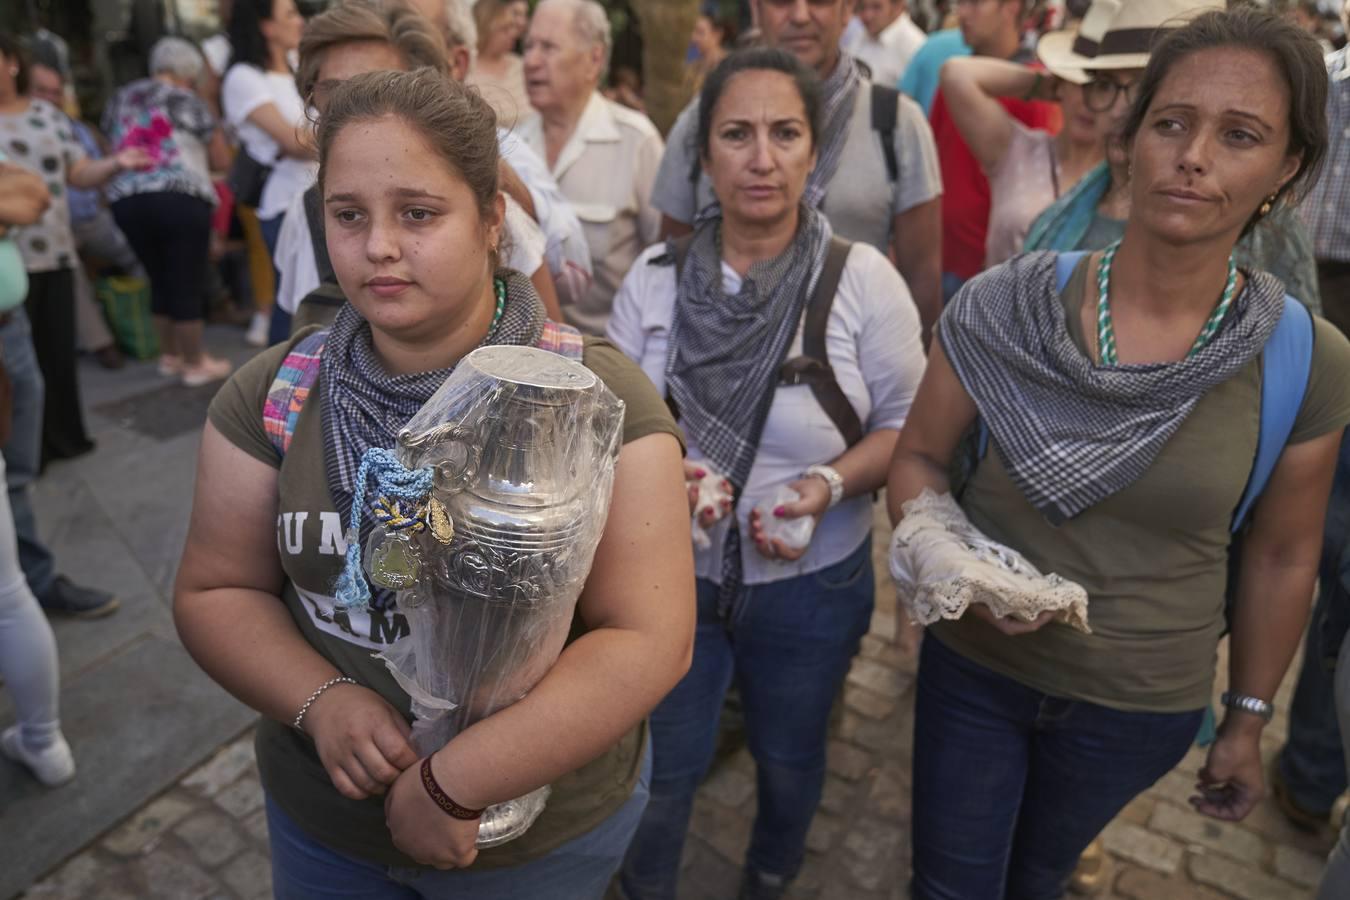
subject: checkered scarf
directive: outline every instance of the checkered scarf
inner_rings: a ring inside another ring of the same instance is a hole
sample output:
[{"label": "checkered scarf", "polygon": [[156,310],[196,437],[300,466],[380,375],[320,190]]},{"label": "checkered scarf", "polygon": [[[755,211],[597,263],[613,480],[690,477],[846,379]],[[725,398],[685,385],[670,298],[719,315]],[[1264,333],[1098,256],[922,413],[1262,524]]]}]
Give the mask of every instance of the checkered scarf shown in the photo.
[{"label": "checkered scarf", "polygon": [[1020,255],[968,282],[945,310],[938,330],[944,351],[987,426],[1012,480],[1031,504],[1056,526],[1125,488],[1141,477],[1203,396],[1243,368],[1262,350],[1282,314],[1284,289],[1279,280],[1263,272],[1251,272],[1214,337],[1198,353],[1179,362],[1109,367],[1096,366],[1072,341],[1056,282],[1056,253],[1039,252]]},{"label": "checkered scarf", "polygon": [[852,56],[842,52],[834,70],[821,84],[822,105],[819,131],[816,136],[818,152],[816,165],[808,177],[803,198],[804,204],[818,209],[824,201],[827,188],[836,173],[850,130],[849,126],[862,80],[861,72]]},{"label": "checkered scarf", "polygon": [[668,344],[666,374],[667,390],[680,412],[682,425],[711,463],[739,490],[745,486],[752,467],[781,366],[800,323],[806,303],[818,280],[832,232],[824,216],[803,204],[796,236],[780,256],[752,265],[737,294],[729,296],[723,290],[720,218],[703,223],[695,232],[681,272]]},{"label": "checkered scarf", "polygon": [[[343,304],[331,328],[322,355],[320,375],[323,384],[322,425],[325,436],[325,461],[330,493],[338,509],[350,509],[357,472],[365,452],[371,447],[394,448],[399,431],[447,379],[454,367],[407,375],[389,375],[382,367],[373,349],[369,323],[349,304]],[[513,270],[499,269],[496,276],[507,279],[507,299],[502,318],[484,340],[483,345],[534,345],[539,339],[548,315],[528,278]]]}]

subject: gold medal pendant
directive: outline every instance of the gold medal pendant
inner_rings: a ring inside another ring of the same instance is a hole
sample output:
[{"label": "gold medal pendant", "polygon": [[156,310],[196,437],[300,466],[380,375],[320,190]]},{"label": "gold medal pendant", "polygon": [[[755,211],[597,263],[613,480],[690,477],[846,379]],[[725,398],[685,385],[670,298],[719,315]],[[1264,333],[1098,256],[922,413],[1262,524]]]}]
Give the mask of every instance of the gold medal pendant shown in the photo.
[{"label": "gold medal pendant", "polygon": [[432,535],[440,544],[449,544],[453,539],[455,532],[453,523],[444,505],[433,496],[428,502],[426,521]]}]

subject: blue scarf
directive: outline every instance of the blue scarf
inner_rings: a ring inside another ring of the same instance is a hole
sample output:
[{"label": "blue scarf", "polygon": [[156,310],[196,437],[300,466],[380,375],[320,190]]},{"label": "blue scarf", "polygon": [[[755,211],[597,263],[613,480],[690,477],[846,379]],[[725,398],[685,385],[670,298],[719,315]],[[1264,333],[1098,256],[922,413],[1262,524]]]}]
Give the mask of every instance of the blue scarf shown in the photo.
[{"label": "blue scarf", "polygon": [[1033,223],[1023,246],[1023,252],[1042,250],[1069,251],[1081,249],[1079,245],[1093,222],[1098,205],[1110,187],[1111,179],[1108,163],[1103,162],[1089,172],[1067,193],[1041,213]]}]

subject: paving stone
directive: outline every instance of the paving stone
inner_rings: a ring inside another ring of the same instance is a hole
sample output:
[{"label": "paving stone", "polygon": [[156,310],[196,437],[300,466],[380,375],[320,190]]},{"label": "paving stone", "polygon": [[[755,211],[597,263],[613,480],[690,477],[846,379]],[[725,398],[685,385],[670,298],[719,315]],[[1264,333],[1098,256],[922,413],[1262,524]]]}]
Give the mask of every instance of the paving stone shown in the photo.
[{"label": "paving stone", "polygon": [[58,870],[28,890],[24,897],[33,900],[84,900],[97,894],[101,895],[110,877],[116,876],[116,867],[107,865],[92,852],[85,852],[73,858]]},{"label": "paving stone", "polygon": [[1218,821],[1168,803],[1158,803],[1149,821],[1150,829],[1174,836],[1188,843],[1202,846],[1239,861],[1258,864],[1266,857],[1266,843],[1257,835],[1232,824]]},{"label": "paving stone", "polygon": [[873,819],[854,820],[845,836],[843,842],[844,849],[862,860],[874,860],[883,855],[890,856],[898,849],[899,837],[898,830],[892,825]]},{"label": "paving stone", "polygon": [[1284,846],[1275,847],[1274,863],[1275,871],[1282,877],[1297,884],[1307,887],[1316,887],[1320,881],[1325,867],[1325,859],[1292,847]]},{"label": "paving stone", "polygon": [[235,818],[241,818],[264,806],[264,797],[260,783],[256,775],[248,774],[221,790],[214,798],[215,803]]},{"label": "paving stone", "polygon": [[1114,882],[1114,894],[1126,900],[1225,900],[1224,896],[1191,881],[1183,872],[1170,877],[1161,875],[1156,872],[1127,865],[1118,874]]},{"label": "paving stone", "polygon": [[819,812],[814,817],[807,836],[806,843],[808,849],[819,853],[826,854],[830,853],[841,828],[841,820],[827,813]]},{"label": "paving stone", "polygon": [[226,746],[204,765],[196,770],[183,781],[182,786],[203,797],[211,798],[246,773],[256,770],[256,761],[251,729],[249,735]]},{"label": "paving stone", "polygon": [[1184,848],[1175,842],[1139,826],[1117,820],[1111,823],[1103,832],[1103,838],[1106,849],[1112,854],[1139,865],[1169,875],[1179,869],[1184,855]]},{"label": "paving stone", "polygon": [[245,846],[229,818],[217,811],[205,810],[187,818],[175,828],[173,833],[191,850],[196,860],[208,868],[214,868],[232,858]]},{"label": "paving stone", "polygon": [[821,810],[837,814],[841,814],[852,811],[855,796],[858,792],[857,785],[849,782],[833,774],[827,774],[821,801]]},{"label": "paving stone", "polygon": [[739,888],[743,864],[741,859],[733,862],[697,839],[692,839],[686,842],[693,845],[688,852],[689,865],[683,872],[677,893],[679,900],[688,897],[704,898],[715,900],[736,896]]},{"label": "paving stone", "polygon": [[1259,834],[1273,844],[1291,846],[1325,859],[1335,842],[1335,833],[1329,827],[1312,833],[1294,827],[1270,800],[1257,805],[1242,823],[1245,828]]},{"label": "paving stone", "polygon": [[856,781],[869,771],[873,764],[872,757],[862,749],[838,740],[833,740],[828,743],[827,754],[827,763],[829,771],[847,780]]},{"label": "paving stone", "polygon": [[723,857],[739,866],[743,862],[749,841],[750,824],[748,819],[702,795],[696,798],[691,819],[690,832],[698,837]]},{"label": "paving stone", "polygon": [[882,818],[890,821],[886,828],[895,830],[895,822],[908,819],[910,812],[910,780],[906,769],[895,763],[888,763],[869,775],[870,786],[867,797],[867,807],[870,812]]},{"label": "paving stone", "polygon": [[267,858],[253,851],[249,851],[238,857],[222,869],[220,874],[225,883],[243,900],[269,900],[272,896],[271,866]]},{"label": "paving stone", "polygon": [[896,700],[849,683],[845,688],[844,695],[844,701],[847,707],[865,717],[873,719],[885,719],[893,713],[897,705]]},{"label": "paving stone", "polygon": [[111,833],[103,842],[103,846],[113,853],[125,857],[141,854],[159,841],[174,825],[193,811],[195,805],[181,794],[171,793],[156,799]]},{"label": "paving stone", "polygon": [[247,834],[256,841],[265,846],[268,844],[269,832],[265,809],[255,811],[244,818],[242,823]]},{"label": "paving stone", "polygon": [[200,868],[186,859],[177,852],[166,847],[160,847],[132,863],[131,876],[136,887],[143,892],[140,896],[157,900],[204,900],[218,896],[222,893],[220,884]]},{"label": "paving stone", "polygon": [[901,672],[912,675],[915,661],[901,647],[894,643],[889,635],[868,634],[863,637],[861,644],[861,653],[864,657],[892,667]]},{"label": "paving stone", "polygon": [[1121,812],[1117,818],[1138,826],[1146,826],[1149,818],[1157,802],[1155,798],[1148,795],[1140,795],[1130,802]]},{"label": "paving stone", "polygon": [[1188,865],[1189,873],[1194,880],[1219,889],[1241,900],[1291,900],[1306,893],[1286,881],[1271,876],[1252,867],[1240,864],[1218,855],[1206,853],[1190,854]]},{"label": "paving stone", "polygon": [[904,694],[907,685],[902,681],[902,677],[897,669],[866,658],[855,658],[847,677],[848,683],[864,688],[882,696],[897,699]]},{"label": "paving stone", "polygon": [[755,795],[755,783],[752,777],[735,768],[722,766],[718,766],[700,789],[700,793],[713,798],[723,805],[732,808],[740,808]]}]

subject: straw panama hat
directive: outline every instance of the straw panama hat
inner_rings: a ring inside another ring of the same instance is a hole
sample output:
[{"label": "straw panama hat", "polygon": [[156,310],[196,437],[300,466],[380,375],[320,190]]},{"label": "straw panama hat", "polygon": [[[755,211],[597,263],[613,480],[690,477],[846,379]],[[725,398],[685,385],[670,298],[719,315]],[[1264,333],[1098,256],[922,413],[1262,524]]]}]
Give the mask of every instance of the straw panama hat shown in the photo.
[{"label": "straw panama hat", "polygon": [[1094,0],[1077,32],[1061,31],[1045,35],[1038,43],[1037,52],[1042,63],[1057,76],[1060,70],[1079,71],[1117,69],[1141,69],[1147,66],[1151,47],[1162,31],[1180,27],[1200,13],[1228,8],[1225,0]]}]

